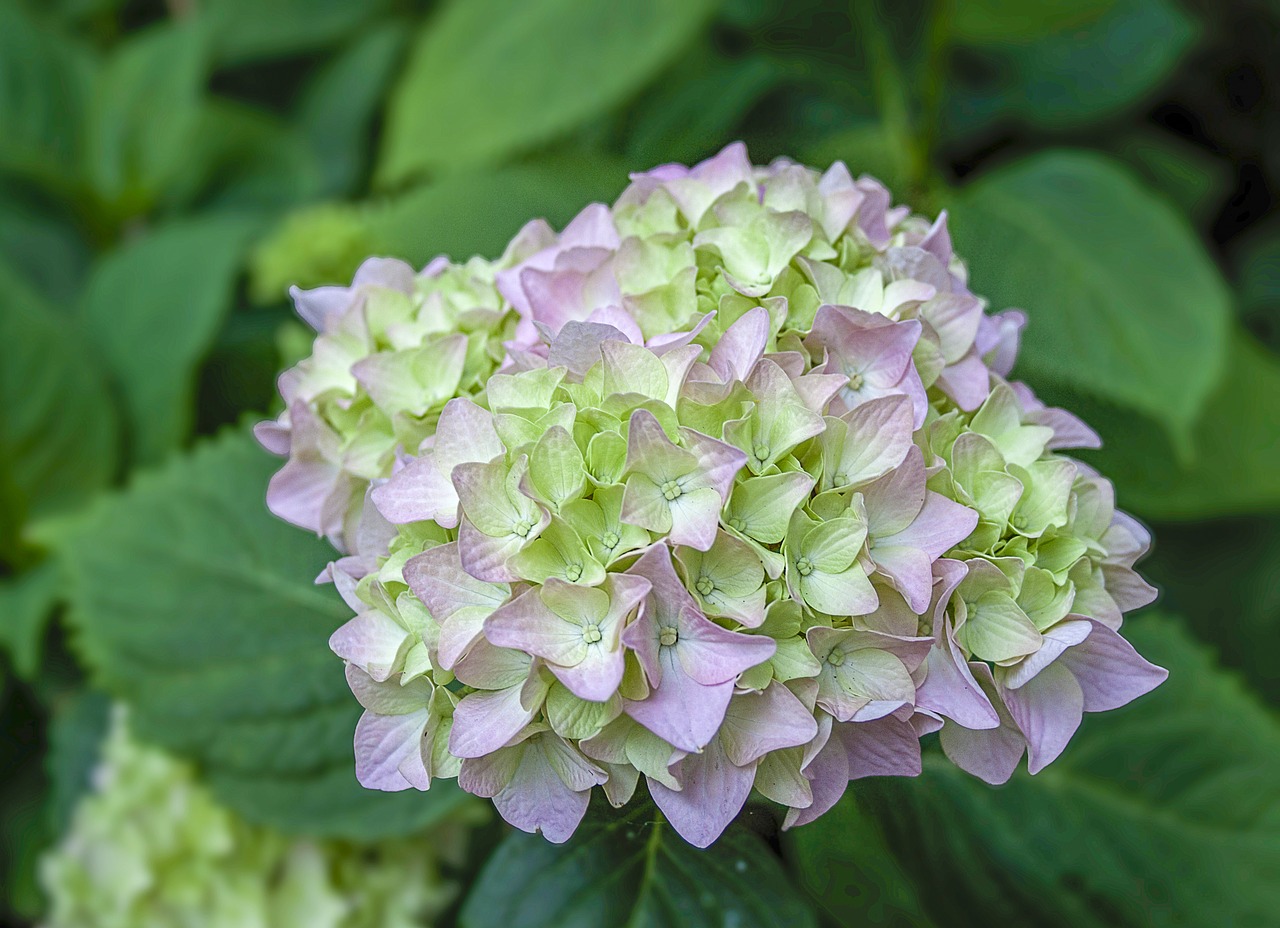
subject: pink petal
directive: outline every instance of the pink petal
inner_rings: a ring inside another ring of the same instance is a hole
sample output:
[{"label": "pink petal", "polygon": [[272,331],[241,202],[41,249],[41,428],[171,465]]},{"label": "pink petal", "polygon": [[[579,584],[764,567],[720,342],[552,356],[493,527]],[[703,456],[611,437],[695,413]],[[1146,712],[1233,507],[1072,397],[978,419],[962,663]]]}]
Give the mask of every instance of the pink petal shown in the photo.
[{"label": "pink petal", "polygon": [[1027,740],[1028,770],[1034,775],[1059,756],[1079,726],[1083,707],[1083,689],[1065,665],[1059,662],[1047,666],[1031,680],[1018,689],[1001,689],[1001,695],[1012,719]]},{"label": "pink petal", "polygon": [[686,673],[671,646],[660,649],[658,659],[661,669],[661,684],[653,687],[645,700],[624,702],[624,712],[678,749],[689,752],[698,752],[714,737],[722,722],[734,689],[733,680],[709,686],[699,684]]},{"label": "pink petal", "polygon": [[720,735],[720,741],[731,761],[741,767],[747,766],[772,751],[806,744],[818,735],[818,727],[813,715],[786,685],[773,681],[763,691],[742,693],[734,696],[728,707]]},{"label": "pink petal", "polygon": [[687,756],[677,764],[677,774],[683,788],[678,792],[650,779],[648,783],[653,799],[678,833],[691,844],[700,848],[708,847],[720,836],[741,810],[750,794],[755,772],[754,766],[740,767],[732,763],[717,739],[708,744],[702,753]]},{"label": "pink petal", "polygon": [[1060,660],[1078,682],[1083,694],[1083,707],[1085,711],[1106,711],[1122,706],[1152,690],[1167,678],[1168,672],[1142,658],[1127,640],[1106,625],[1095,621],[1091,632],[1084,642],[1068,651]]}]

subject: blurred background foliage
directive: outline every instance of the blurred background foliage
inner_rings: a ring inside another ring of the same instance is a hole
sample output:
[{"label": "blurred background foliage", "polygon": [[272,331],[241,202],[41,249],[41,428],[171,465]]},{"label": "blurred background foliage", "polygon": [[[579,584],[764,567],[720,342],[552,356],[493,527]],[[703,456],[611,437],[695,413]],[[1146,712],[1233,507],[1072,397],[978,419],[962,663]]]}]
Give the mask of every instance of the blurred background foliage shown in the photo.
[{"label": "blurred background foliage", "polygon": [[[588,202],[617,195],[631,170],[701,158],[742,137],[758,163],[781,156],[878,175],[919,212],[946,208],[978,293],[1031,315],[1018,375],[1098,428],[1107,446],[1087,459],[1117,481],[1120,504],[1152,525],[1157,542],[1145,571],[1164,591],[1158,611],[1131,624],[1143,650],[1173,670],[1166,688],[1109,718],[1091,718],[1059,765],[996,790],[928,761],[920,781],[859,784],[830,816],[779,841],[763,811],[706,855],[638,839],[629,819],[604,816],[563,850],[515,835],[475,877],[498,830],[481,841],[468,875],[478,889],[455,916],[468,928],[629,924],[805,923],[946,926],[975,924],[1268,926],[1280,915],[1280,377],[1280,5],[1273,0],[856,0],[850,5],[774,0],[0,0],[0,911],[22,925],[42,911],[35,860],[61,830],[93,764],[110,695],[133,703],[138,733],[194,760],[220,798],[249,819],[290,831],[368,840],[414,830],[448,811],[458,794],[377,796],[354,786],[349,741],[355,709],[325,644],[341,605],[305,582],[328,559],[323,545],[269,519],[259,500],[273,462],[251,448],[236,424],[271,410],[276,372],[308,351],[309,336],[291,314],[286,287],[345,282],[364,256],[494,255],[529,217],[562,224]],[[732,907],[738,891],[760,897],[747,915]],[[698,894],[678,874],[719,888]]]}]

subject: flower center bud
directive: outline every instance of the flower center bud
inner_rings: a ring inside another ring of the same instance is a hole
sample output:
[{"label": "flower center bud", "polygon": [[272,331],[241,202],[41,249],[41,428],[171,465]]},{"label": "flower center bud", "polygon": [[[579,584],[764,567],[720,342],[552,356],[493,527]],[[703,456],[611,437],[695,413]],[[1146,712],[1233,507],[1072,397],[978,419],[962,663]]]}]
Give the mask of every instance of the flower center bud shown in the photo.
[{"label": "flower center bud", "polygon": [[833,650],[827,655],[826,662],[833,667],[839,667],[845,662],[846,653],[838,648]]},{"label": "flower center bud", "polygon": [[753,448],[753,455],[757,460],[762,462],[767,460],[770,455],[770,449],[768,445],[763,443],[756,443]]},{"label": "flower center bud", "polygon": [[729,520],[728,525],[735,530],[739,532],[745,532],[746,524],[743,519],[735,517]]},{"label": "flower center bud", "polygon": [[516,535],[523,538],[528,536],[533,526],[533,522],[527,519],[521,519],[512,526],[512,532]]},{"label": "flower center bud", "polygon": [[864,384],[864,378],[862,374],[857,372],[849,372],[849,378],[848,389],[855,391],[860,390]]},{"label": "flower center bud", "polygon": [[682,494],[682,489],[676,480],[668,480],[661,485],[661,491],[664,498],[668,501],[673,501],[679,498]]},{"label": "flower center bud", "polygon": [[801,557],[795,562],[796,570],[803,576],[808,576],[813,572],[814,566],[811,560],[806,557]]},{"label": "flower center bud", "polygon": [[838,473],[834,475],[833,480],[834,485],[841,486],[849,483],[849,478],[847,473]]},{"label": "flower center bud", "polygon": [[582,635],[584,642],[589,644],[598,643],[602,638],[602,634],[598,626],[593,624],[589,624],[583,627]]},{"label": "flower center bud", "polygon": [[1023,514],[1017,514],[1012,517],[1011,522],[1014,527],[1021,530],[1025,530],[1029,524],[1027,517]]},{"label": "flower center bud", "polygon": [[581,578],[583,571],[582,565],[578,564],[570,564],[566,566],[565,575],[570,582],[576,582]]},{"label": "flower center bud", "polygon": [[701,576],[696,583],[696,588],[699,593],[704,596],[710,595],[715,589],[714,583],[709,577]]},{"label": "flower center bud", "polygon": [[618,534],[612,531],[607,531],[601,538],[602,545],[607,549],[611,550],[617,547],[620,542],[620,538]]},{"label": "flower center bud", "polygon": [[678,629],[672,625],[661,628],[659,635],[659,642],[661,646],[668,647],[673,646],[678,640]]}]

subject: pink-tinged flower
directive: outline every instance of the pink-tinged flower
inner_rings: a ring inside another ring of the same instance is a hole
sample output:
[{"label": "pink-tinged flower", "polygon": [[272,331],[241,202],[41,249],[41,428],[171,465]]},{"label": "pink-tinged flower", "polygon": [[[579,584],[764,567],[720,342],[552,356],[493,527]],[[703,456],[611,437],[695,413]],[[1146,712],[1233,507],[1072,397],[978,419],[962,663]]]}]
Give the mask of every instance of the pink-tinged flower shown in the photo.
[{"label": "pink-tinged flower", "polygon": [[686,428],[680,430],[680,446],[670,439],[652,413],[641,408],[631,415],[627,445],[626,480],[622,517],[627,522],[668,536],[672,544],[685,545],[706,551],[714,541],[720,512],[728,498],[734,478],[746,463],[746,455],[732,446]]},{"label": "pink-tinged flower", "polygon": [[869,776],[918,776],[922,769],[919,739],[911,723],[891,715],[874,721],[839,723],[824,713],[819,719],[819,734],[806,753],[803,775],[810,783],[812,801],[807,807],[791,808],[784,819],[784,828],[807,824],[829,810],[841,797],[850,781]]},{"label": "pink-tinged flower", "polygon": [[484,624],[486,638],[495,645],[535,655],[546,660],[549,670],[579,698],[599,703],[616,693],[624,672],[624,655],[621,645],[622,628],[650,589],[650,582],[638,575],[610,574],[601,587],[585,587],[550,578],[540,589],[529,589],[490,615]]},{"label": "pink-tinged flower", "polygon": [[787,583],[793,597],[815,612],[836,616],[867,615],[875,610],[880,601],[859,559],[867,536],[865,513],[852,508],[837,518],[818,521],[799,509],[792,515],[785,542]]},{"label": "pink-tinged flower", "polygon": [[522,455],[511,467],[501,460],[484,463],[463,463],[454,467],[451,476],[465,516],[459,527],[458,549],[464,569],[478,579],[494,582],[514,581],[520,579],[508,564],[509,559],[540,535],[550,522],[550,514],[521,489],[521,483],[528,470],[528,459]]},{"label": "pink-tinged flower", "polygon": [[439,627],[437,651],[433,658],[441,670],[450,670],[481,636],[485,619],[508,600],[511,587],[507,584],[478,580],[463,567],[456,542],[431,548],[407,561],[403,571],[404,580],[412,592],[425,606]]},{"label": "pink-tinged flower", "polygon": [[553,732],[531,725],[519,740],[486,756],[465,759],[460,767],[459,786],[476,795],[493,799],[495,806],[507,822],[527,833],[540,833],[552,843],[563,843],[570,838],[588,809],[590,789],[607,781],[607,774]]},{"label": "pink-tinged flower", "polygon": [[308,290],[292,287],[289,292],[299,316],[318,332],[326,332],[347,314],[358,310],[371,289],[382,288],[407,294],[413,291],[415,274],[412,268],[404,262],[393,258],[369,258],[357,269],[350,287],[328,286]]},{"label": "pink-tinged flower", "polygon": [[861,488],[868,526],[868,554],[875,567],[905,599],[914,612],[923,615],[929,604],[933,583],[932,566],[942,555],[965,539],[977,525],[978,513],[926,488],[926,476],[922,452],[913,444],[899,467]]},{"label": "pink-tinged flower", "polygon": [[933,642],[932,638],[903,637],[853,628],[839,629],[815,626],[808,630],[807,639],[814,654],[822,665],[818,680],[817,704],[839,721],[871,721],[914,705],[916,689],[912,674],[925,659]]},{"label": "pink-tinged flower", "polygon": [[454,710],[454,723],[449,740],[449,752],[460,758],[483,757],[509,743],[531,723],[541,708],[550,687],[550,679],[538,662],[525,652],[497,647],[481,637],[453,667],[458,680],[476,690],[462,698]]},{"label": "pink-tinged flower", "polygon": [[740,185],[754,185],[754,170],[747,155],[746,147],[740,142],[728,146],[715,156],[692,168],[674,164],[663,165],[643,175],[636,175],[635,180],[651,179],[659,182],[675,202],[691,226],[696,227],[714,202]]},{"label": "pink-tinged flower", "polygon": [[[351,509],[353,496],[362,492],[359,484],[342,466],[341,437],[303,402],[297,402],[290,408],[289,461],[271,479],[267,492],[267,504],[272,513],[287,521],[338,542]],[[260,429],[259,434],[276,447],[281,447],[279,434],[271,429]]]},{"label": "pink-tinged flower", "polygon": [[682,787],[675,791],[659,780],[649,780],[652,798],[679,834],[696,847],[705,848],[715,841],[739,812],[749,796],[760,760],[768,753],[805,744],[816,736],[818,727],[810,711],[784,684],[774,682],[763,691],[739,694],[730,701],[719,734],[699,753],[687,755],[676,764],[675,774]]},{"label": "pink-tinged flower", "polygon": [[955,763],[995,783],[1007,779],[1026,753],[1033,774],[1061,752],[1086,711],[1110,709],[1145,693],[1164,678],[1117,634],[1124,615],[1156,595],[1134,569],[1151,542],[1142,525],[1115,509],[1112,485],[1060,450],[1097,445],[1097,435],[1066,410],[1047,408],[1024,384],[1008,383],[1025,317],[1018,310],[988,316],[954,250],[945,212],[932,221],[895,206],[884,186],[837,163],[822,174],[785,159],[756,168],[738,143],[696,166],[665,165],[638,176],[614,205],[591,204],[559,234],[539,220],[525,226],[496,262],[435,260],[419,275],[393,260],[367,263],[351,287],[297,294],[300,312],[319,330],[314,354],[279,380],[287,411],[256,430],[263,445],[290,459],[269,488],[272,510],[331,539],[347,553],[323,571],[356,615],[330,639],[365,710],[356,732],[357,776],[372,789],[422,788],[456,772],[464,789],[489,797],[515,826],[564,841],[581,819],[596,784],[615,806],[631,801],[641,777],[678,832],[700,847],[715,841],[754,790],[788,808],[785,826],[807,823],[830,808],[857,776],[918,774],[921,736],[936,732]]},{"label": "pink-tinged flower", "polygon": [[841,411],[851,410],[874,398],[892,395],[905,395],[911,399],[914,413],[913,428],[923,425],[927,404],[925,391],[912,361],[912,353],[921,335],[921,324],[915,320],[897,322],[852,308],[827,305],[819,309],[807,342],[811,351],[827,357],[826,372],[840,374],[848,378],[847,385],[836,395]]},{"label": "pink-tinged flower", "polygon": [[426,791],[435,777],[452,778],[457,776],[461,763],[448,747],[456,698],[445,687],[436,687],[420,678],[406,684],[378,682],[353,665],[347,664],[347,677],[349,685],[365,711],[357,725],[355,737],[356,775],[361,785],[371,789],[394,791],[413,788]]},{"label": "pink-tinged flower", "polygon": [[1167,678],[1167,672],[1142,658],[1122,636],[1099,621],[1073,615],[1045,633],[1046,644],[1040,653],[1011,668],[997,668],[994,674],[981,664],[973,665],[991,700],[1000,710],[1001,726],[979,732],[952,725],[943,727],[942,744],[949,757],[969,772],[995,784],[1008,779],[1025,749],[1030,773],[1037,773],[1060,754],[1080,724],[1082,712],[1115,710],[1152,690]]},{"label": "pink-tinged flower", "polygon": [[822,491],[863,484],[883,476],[901,464],[912,445],[913,406],[909,397],[895,395],[871,400],[858,406],[839,419],[828,418],[820,441],[821,467],[818,489]]},{"label": "pink-tinged flower", "polygon": [[458,523],[459,497],[451,479],[453,468],[465,463],[486,463],[503,454],[505,450],[493,425],[492,414],[482,409],[469,399],[457,398],[448,402],[442,410],[432,445],[372,492],[373,503],[388,521],[399,524],[430,520],[445,528],[455,528]]},{"label": "pink-tinged flower", "polygon": [[700,610],[674,570],[668,548],[660,543],[649,549],[627,572],[648,581],[651,589],[636,620],[623,632],[622,641],[634,651],[651,687],[647,698],[625,702],[627,714],[680,750],[696,754],[708,744],[722,723],[738,674],[769,659],[777,648],[772,639],[729,631],[709,620]]}]

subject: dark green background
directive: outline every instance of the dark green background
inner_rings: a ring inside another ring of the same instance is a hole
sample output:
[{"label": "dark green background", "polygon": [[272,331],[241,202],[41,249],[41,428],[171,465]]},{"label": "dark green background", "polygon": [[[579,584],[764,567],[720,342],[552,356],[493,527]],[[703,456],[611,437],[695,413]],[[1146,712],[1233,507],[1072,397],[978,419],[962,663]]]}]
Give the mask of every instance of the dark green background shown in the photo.
[{"label": "dark green background", "polygon": [[342,608],[307,581],[328,556],[322,544],[267,517],[260,498],[273,463],[244,439],[243,422],[273,410],[275,373],[308,350],[284,288],[344,282],[367,254],[493,256],[529,217],[562,224],[587,202],[616,196],[631,170],[703,158],[741,137],[758,163],[780,156],[876,174],[919,211],[947,210],[977,291],[1031,317],[1018,376],[1097,426],[1107,446],[1087,459],[1117,481],[1120,504],[1151,525],[1157,542],[1144,573],[1163,590],[1159,604],[1127,626],[1143,652],[1172,669],[1169,684],[1132,707],[1086,721],[1076,742],[1050,770],[991,790],[928,755],[919,781],[857,783],[837,809],[810,827],[779,836],[770,809],[755,806],[712,852],[692,851],[638,808],[616,817],[600,810],[567,848],[487,829],[459,878],[479,889],[447,919],[469,928],[598,925],[877,925],[1266,926],[1280,923],[1280,332],[1280,1],[994,0],[829,4],[801,0],[169,0],[0,0],[0,912],[17,925],[41,912],[34,861],[61,829],[92,765],[109,695],[132,701],[140,733],[196,761],[219,796],[248,817],[290,831],[369,839],[422,826],[452,807],[455,792],[381,797],[355,787],[348,748],[354,708],[324,643]]}]

